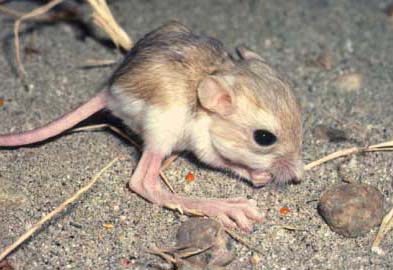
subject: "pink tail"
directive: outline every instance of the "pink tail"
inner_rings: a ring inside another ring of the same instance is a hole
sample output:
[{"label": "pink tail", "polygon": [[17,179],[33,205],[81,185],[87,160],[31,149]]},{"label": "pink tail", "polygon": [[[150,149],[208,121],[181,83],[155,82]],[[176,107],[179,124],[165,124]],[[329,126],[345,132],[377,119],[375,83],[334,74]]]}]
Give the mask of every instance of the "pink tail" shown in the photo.
[{"label": "pink tail", "polygon": [[21,146],[43,141],[47,139],[55,136],[74,126],[80,122],[84,120],[95,113],[106,107],[107,97],[107,91],[104,90],[88,101],[76,109],[64,115],[50,123],[42,127],[29,131],[18,133],[4,135],[0,135],[0,146]]}]

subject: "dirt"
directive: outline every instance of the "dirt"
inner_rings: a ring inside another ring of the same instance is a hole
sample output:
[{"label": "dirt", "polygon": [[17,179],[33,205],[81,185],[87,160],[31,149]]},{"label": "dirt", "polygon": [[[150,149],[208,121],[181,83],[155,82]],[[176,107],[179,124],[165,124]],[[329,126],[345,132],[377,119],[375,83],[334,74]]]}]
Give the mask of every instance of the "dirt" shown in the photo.
[{"label": "dirt", "polygon": [[[386,11],[391,1],[310,0],[288,1],[284,0],[270,1],[245,0],[197,1],[133,1],[110,1],[110,6],[118,21],[134,40],[168,20],[178,19],[196,31],[220,38],[230,50],[240,44],[247,44],[280,70],[292,81],[303,111],[304,139],[304,159],[306,163],[339,149],[382,142],[393,138],[393,22]],[[64,212],[36,233],[8,257],[8,262],[16,269],[152,269],[163,260],[145,252],[149,246],[174,246],[176,230],[186,218],[177,213],[154,206],[129,191],[127,183],[139,157],[135,148],[108,131],[70,133],[36,146],[0,151],[0,250],[11,244],[32,225],[83,186],[90,178],[115,157],[120,155],[125,157],[106,172],[92,189]],[[339,168],[348,164],[346,172],[355,181],[376,186],[385,197],[385,211],[393,207],[393,169],[392,152],[366,154],[337,160],[320,166],[306,173],[301,183],[280,188],[272,186],[255,189],[226,175],[200,167],[183,156],[167,169],[166,173],[177,192],[194,196],[217,197],[248,197],[257,200],[260,208],[268,210],[264,223],[255,225],[253,231],[244,237],[262,251],[256,265],[251,263],[253,252],[240,244],[236,244],[237,258],[226,269],[393,269],[393,233],[389,234],[380,247],[387,253],[381,256],[371,253],[370,248],[376,233],[376,228],[363,237],[352,239],[343,237],[331,231],[317,212],[317,203],[322,192],[343,181]],[[0,57],[0,98],[4,103],[0,108],[0,133],[29,129],[45,124],[93,96],[105,78],[109,76],[113,67],[86,69],[79,68],[90,59],[121,59],[119,51],[90,36],[79,26],[65,23],[45,24],[23,23],[21,38],[24,64],[27,72],[26,83],[17,78],[13,47],[12,20],[0,13],[0,37],[2,46]],[[351,140],[336,142],[319,141],[312,133],[319,124],[349,131]],[[342,74],[361,74],[361,85],[349,91],[337,87],[336,81]],[[38,5],[36,1],[7,1],[5,6],[27,12]],[[329,69],[314,64],[320,55],[328,51],[333,60]],[[184,179],[189,171],[196,177],[191,183]],[[282,225],[294,226],[303,230],[287,230]],[[85,5],[80,9],[88,15],[89,7]],[[282,207],[289,208],[284,214],[279,212]],[[101,32],[96,31],[97,37],[105,37]]]}]

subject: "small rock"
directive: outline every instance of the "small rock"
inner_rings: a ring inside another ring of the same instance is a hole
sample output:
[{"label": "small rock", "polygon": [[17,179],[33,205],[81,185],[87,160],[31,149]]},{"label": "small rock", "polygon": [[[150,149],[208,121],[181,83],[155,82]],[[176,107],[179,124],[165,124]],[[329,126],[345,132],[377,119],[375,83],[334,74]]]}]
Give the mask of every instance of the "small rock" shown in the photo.
[{"label": "small rock", "polygon": [[345,43],[345,47],[346,49],[349,53],[353,53],[354,51],[353,44],[351,40],[349,39],[347,39]]},{"label": "small rock", "polygon": [[351,92],[356,91],[360,89],[362,85],[363,77],[361,74],[357,73],[347,73],[349,74],[344,74],[337,77],[335,83],[338,88],[348,92]]},{"label": "small rock", "polygon": [[271,48],[272,46],[272,40],[270,39],[266,39],[264,42],[265,49],[266,48]]},{"label": "small rock", "polygon": [[189,220],[183,223],[179,229],[176,237],[177,239],[177,248],[187,248],[182,250],[182,252],[192,252],[201,249],[209,248],[205,251],[188,257],[184,259],[194,264],[204,267],[208,265],[211,266],[224,266],[229,264],[235,257],[235,253],[232,242],[233,240],[226,234],[224,229],[220,223],[212,219],[200,218],[190,218]]},{"label": "small rock", "polygon": [[373,186],[362,184],[342,184],[334,187],[323,194],[318,205],[318,211],[332,230],[346,237],[356,237],[364,235],[369,232],[371,228],[380,224],[383,216],[383,209],[384,199],[382,194]]},{"label": "small rock", "polygon": [[345,131],[323,125],[317,125],[314,130],[314,136],[319,140],[323,140],[333,142],[338,142],[347,140],[347,137]]},{"label": "small rock", "polygon": [[333,61],[332,56],[331,54],[327,52],[323,52],[317,57],[316,62],[319,66],[327,70],[331,70],[333,66]]},{"label": "small rock", "polygon": [[[190,263],[185,260],[181,260],[176,264],[176,268],[174,269],[181,270],[225,270],[225,268],[217,266],[208,265],[208,266],[203,267]],[[174,268],[169,268],[172,269]]]},{"label": "small rock", "polygon": [[253,254],[250,259],[250,263],[254,266],[260,263],[261,259],[259,255],[257,254]]}]

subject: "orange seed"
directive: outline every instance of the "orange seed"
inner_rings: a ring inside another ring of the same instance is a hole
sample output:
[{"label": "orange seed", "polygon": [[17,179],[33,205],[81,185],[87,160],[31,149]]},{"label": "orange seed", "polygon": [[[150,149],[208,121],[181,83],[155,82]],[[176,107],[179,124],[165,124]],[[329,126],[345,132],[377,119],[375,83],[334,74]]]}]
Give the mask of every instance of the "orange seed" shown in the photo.
[{"label": "orange seed", "polygon": [[281,215],[285,215],[289,213],[289,211],[290,211],[288,207],[282,207],[279,211]]},{"label": "orange seed", "polygon": [[188,172],[186,176],[185,177],[186,181],[188,182],[192,182],[195,178],[194,174],[192,172]]}]

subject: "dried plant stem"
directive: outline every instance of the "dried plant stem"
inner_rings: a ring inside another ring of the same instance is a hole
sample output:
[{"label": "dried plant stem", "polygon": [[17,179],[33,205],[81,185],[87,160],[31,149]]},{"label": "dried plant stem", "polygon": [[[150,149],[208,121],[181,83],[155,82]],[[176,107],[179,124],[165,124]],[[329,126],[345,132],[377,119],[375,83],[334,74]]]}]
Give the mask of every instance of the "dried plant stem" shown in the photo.
[{"label": "dried plant stem", "polygon": [[8,8],[0,5],[0,12],[1,12],[6,15],[14,17],[19,18],[23,16],[23,13]]},{"label": "dried plant stem", "polygon": [[393,140],[391,141],[390,141],[374,145],[368,147],[368,149],[373,149],[388,148],[393,148]]},{"label": "dried plant stem", "polygon": [[131,49],[133,44],[131,40],[124,30],[120,27],[114,18],[105,0],[86,0],[90,4],[94,11],[93,16],[93,20],[95,24],[105,31],[115,44],[116,46],[120,46],[127,51]]},{"label": "dried plant stem", "polygon": [[160,249],[156,247],[153,247],[145,251],[148,253],[159,256],[164,259],[169,263],[173,263],[173,264],[177,263],[177,260],[170,255],[165,253],[165,252]]},{"label": "dried plant stem", "polygon": [[385,236],[393,227],[393,207],[385,217],[384,217],[381,225],[377,235],[372,245],[372,251],[379,253],[379,246],[381,242]]},{"label": "dried plant stem", "polygon": [[224,228],[225,232],[235,240],[237,241],[249,249],[256,252],[260,254],[261,254],[265,253],[260,249],[257,247],[256,247],[249,241],[233,230],[226,228]]},{"label": "dried plant stem", "polygon": [[[121,46],[125,50],[131,49],[133,44],[132,41],[125,31],[118,25],[111,12],[105,0],[86,0],[91,6],[94,11],[93,16],[94,23],[106,32],[116,46]],[[0,6],[0,11],[6,14],[17,18],[14,25],[15,47],[16,61],[18,68],[19,76],[23,78],[26,73],[21,58],[20,45],[19,32],[21,23],[26,20],[40,20],[36,18],[34,18],[42,15],[60,3],[64,2],[64,0],[52,0],[46,4],[30,12],[25,14]],[[105,62],[106,65],[113,63]]]},{"label": "dried plant stem", "polygon": [[328,155],[322,158],[315,161],[308,163],[310,164],[305,165],[304,170],[306,171],[311,169],[321,164],[334,159],[356,153],[358,153],[362,150],[361,149],[357,147],[352,147],[354,148],[350,148],[338,151]]},{"label": "dried plant stem", "polygon": [[35,224],[26,232],[21,236],[12,244],[5,249],[0,255],[0,261],[1,261],[26,240],[39,229],[48,221],[65,209],[68,205],[72,203],[76,200],[83,194],[86,192],[94,185],[101,175],[117,161],[119,160],[119,156],[110,162],[103,168],[89,181],[87,185],[86,185],[75,193],[69,198],[56,208],[48,214],[46,215],[39,221]]},{"label": "dried plant stem", "polygon": [[140,151],[141,151],[141,148],[139,144],[138,144],[133,140],[126,134],[122,131],[116,127],[108,124],[98,124],[96,125],[91,125],[73,129],[72,129],[68,132],[76,132],[85,131],[102,129],[107,128],[111,130],[115,133],[117,134],[135,147]]},{"label": "dried plant stem", "polygon": [[[25,14],[18,11],[0,5],[0,13],[2,13],[7,16],[17,19],[21,18],[21,17]],[[44,22],[50,22],[55,21],[62,18],[61,16],[57,17],[58,16],[49,16],[51,15],[45,16],[41,16],[45,14],[41,14],[40,16],[36,17],[34,17],[26,18],[25,21]]]},{"label": "dried plant stem", "polygon": [[163,171],[169,167],[178,157],[178,155],[176,154],[172,154],[174,155],[169,156],[163,163],[161,167],[161,171],[162,169]]},{"label": "dried plant stem", "polygon": [[20,76],[22,76],[26,74],[26,72],[23,66],[21,58],[20,50],[19,31],[21,22],[28,19],[39,16],[45,13],[57,5],[64,1],[65,0],[54,0],[49,2],[45,5],[38,8],[30,12],[23,15],[18,19],[15,22],[14,27],[15,45],[16,59]]},{"label": "dried plant stem", "polygon": [[389,141],[382,143],[373,145],[366,147],[356,147],[340,150],[330,154],[322,158],[305,165],[304,170],[306,171],[311,170],[311,169],[328,161],[349,155],[354,154],[365,152],[386,151],[393,151],[393,141]]},{"label": "dried plant stem", "polygon": [[110,66],[115,64],[119,61],[112,59],[89,59],[87,60],[86,60],[85,64],[80,67],[84,68],[101,67],[106,66]]}]

